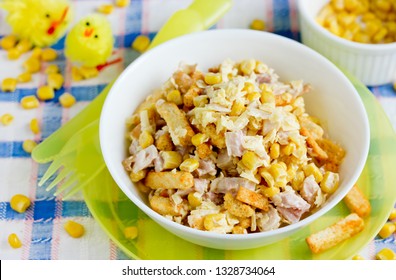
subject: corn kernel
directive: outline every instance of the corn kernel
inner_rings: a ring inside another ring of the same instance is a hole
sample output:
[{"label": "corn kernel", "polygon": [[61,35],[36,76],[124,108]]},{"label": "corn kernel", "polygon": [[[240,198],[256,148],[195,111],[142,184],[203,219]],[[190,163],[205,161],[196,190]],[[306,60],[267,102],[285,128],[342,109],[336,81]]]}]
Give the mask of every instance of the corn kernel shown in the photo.
[{"label": "corn kernel", "polygon": [[367,34],[362,33],[364,32],[359,32],[354,35],[353,40],[360,43],[370,43],[371,40],[369,35]]},{"label": "corn kernel", "polygon": [[268,169],[268,171],[272,176],[275,180],[276,181],[278,181],[278,179],[282,179],[286,177],[287,175],[286,168],[281,164],[283,163],[273,163]]},{"label": "corn kernel", "polygon": [[160,154],[163,160],[163,168],[166,169],[171,169],[178,168],[182,162],[182,155],[179,153],[175,151],[161,151]]},{"label": "corn kernel", "polygon": [[64,228],[69,235],[74,238],[77,238],[82,237],[85,231],[84,226],[76,222],[70,220],[65,223]]},{"label": "corn kernel", "polygon": [[276,187],[264,187],[266,188],[262,188],[261,193],[262,191],[263,195],[269,198],[270,198],[279,193],[280,193],[280,189]]},{"label": "corn kernel", "polygon": [[396,209],[394,208],[391,212],[389,216],[389,220],[393,220],[396,219]]},{"label": "corn kernel", "polygon": [[381,250],[376,254],[376,259],[379,260],[396,260],[396,253],[392,250],[388,248],[385,248]]},{"label": "corn kernel", "polygon": [[97,9],[98,12],[105,14],[107,14],[107,15],[112,13],[114,8],[115,7],[111,4],[104,4],[100,6]]},{"label": "corn kernel", "polygon": [[245,75],[250,75],[254,70],[256,66],[256,61],[251,59],[252,60],[245,60],[241,62],[240,67],[241,72]]},{"label": "corn kernel", "polygon": [[144,35],[138,35],[134,40],[132,44],[132,48],[137,51],[142,53],[145,51],[146,51],[150,44],[150,39],[148,36]]},{"label": "corn kernel", "polygon": [[83,79],[88,79],[96,77],[99,75],[99,72],[97,68],[95,67],[89,67],[83,66],[78,69],[80,74],[81,75]]},{"label": "corn kernel", "polygon": [[296,144],[292,142],[292,143],[287,144],[286,146],[282,147],[282,153],[287,156],[290,156],[296,149]]},{"label": "corn kernel", "polygon": [[364,14],[363,14],[361,18],[363,22],[371,21],[372,20],[376,19],[375,13],[374,15],[372,12],[368,12]]},{"label": "corn kernel", "polygon": [[329,31],[337,36],[341,36],[344,31],[344,29],[340,24],[339,25],[337,21],[332,21],[334,22],[331,22],[329,27],[328,28]]},{"label": "corn kernel", "polygon": [[315,179],[316,182],[319,183],[323,180],[323,176],[319,169],[314,163],[311,163],[303,167],[303,170],[306,177],[313,175]]},{"label": "corn kernel", "polygon": [[12,197],[10,201],[10,207],[15,211],[19,213],[24,213],[26,210],[31,204],[31,203],[30,199],[26,196],[21,194],[17,194]]},{"label": "corn kernel", "polygon": [[255,19],[251,22],[250,27],[251,29],[255,30],[264,31],[265,29],[265,22],[263,20],[257,19]]},{"label": "corn kernel", "polygon": [[273,93],[269,91],[265,90],[263,90],[261,94],[261,96],[260,100],[262,104],[269,103],[274,103],[275,101],[275,97]]},{"label": "corn kernel", "polygon": [[365,32],[370,36],[372,36],[380,30],[381,26],[380,24],[379,24],[375,21],[370,21],[366,23]]},{"label": "corn kernel", "polygon": [[116,0],[116,6],[121,7],[126,7],[130,5],[130,0]]},{"label": "corn kernel", "polygon": [[208,73],[204,75],[204,80],[206,84],[211,85],[217,84],[222,82],[222,78],[220,74],[216,73]]},{"label": "corn kernel", "polygon": [[372,37],[372,41],[375,43],[378,43],[382,41],[385,37],[387,35],[388,31],[385,27],[383,27]]},{"label": "corn kernel", "polygon": [[249,82],[245,82],[242,91],[245,91],[246,93],[250,93],[254,92],[255,88],[253,84]]},{"label": "corn kernel", "polygon": [[175,105],[179,105],[183,104],[183,100],[181,94],[179,90],[176,89],[171,91],[167,94],[167,101],[170,102],[177,104]]},{"label": "corn kernel", "polygon": [[21,247],[22,245],[22,243],[19,238],[15,233],[13,233],[8,236],[8,242],[12,248],[16,249]]},{"label": "corn kernel", "polygon": [[21,106],[25,109],[31,109],[39,107],[39,100],[33,95],[29,95],[31,96],[26,96],[21,99]]},{"label": "corn kernel", "polygon": [[10,35],[3,37],[0,41],[0,45],[2,49],[7,50],[9,50],[15,47],[17,42],[17,40],[16,36],[12,35]]},{"label": "corn kernel", "polygon": [[[54,64],[51,64],[50,66],[49,64],[45,70],[45,72],[47,75],[52,74],[59,73],[60,71],[58,65]],[[73,68],[75,68],[74,66]]]},{"label": "corn kernel", "polygon": [[355,22],[356,18],[356,15],[347,13],[345,12],[343,12],[337,15],[338,22],[344,27],[348,27],[351,24]]},{"label": "corn kernel", "polygon": [[331,5],[332,6],[327,6],[330,7],[334,8],[334,9],[339,11],[344,9],[344,0],[332,0],[330,1]]},{"label": "corn kernel", "polygon": [[392,3],[387,0],[379,0],[375,1],[375,6],[380,10],[387,13],[388,11],[389,13],[392,8]]},{"label": "corn kernel", "polygon": [[132,182],[137,182],[145,178],[147,173],[147,171],[148,170],[145,169],[141,170],[135,173],[133,172],[130,173],[130,178]]},{"label": "corn kernel", "polygon": [[21,55],[21,53],[18,49],[14,48],[12,48],[7,51],[7,58],[10,60],[14,60],[18,59]]},{"label": "corn kernel", "polygon": [[327,171],[326,171],[321,182],[320,183],[321,190],[325,192],[330,194],[334,193],[337,189],[339,185],[339,175],[340,174]]},{"label": "corn kernel", "polygon": [[27,39],[21,39],[17,44],[15,48],[21,52],[21,53],[25,53],[29,51],[32,47],[33,46],[31,42]]},{"label": "corn kernel", "polygon": [[22,147],[25,152],[30,154],[37,145],[37,143],[33,140],[27,139],[29,140],[25,140],[22,144]]},{"label": "corn kernel", "polygon": [[219,224],[221,220],[225,218],[225,214],[217,213],[213,214],[210,214],[205,216],[204,221],[204,228],[209,231],[215,228],[217,224]]},{"label": "corn kernel", "polygon": [[248,93],[246,96],[246,99],[250,101],[251,102],[255,100],[260,98],[261,96],[261,94],[257,92],[250,92],[252,93]]},{"label": "corn kernel", "polygon": [[154,143],[154,139],[150,132],[149,132],[146,130],[142,132],[139,137],[139,145],[144,149],[153,144]]},{"label": "corn kernel", "polygon": [[179,168],[180,168],[181,171],[192,172],[197,169],[198,169],[199,165],[199,163],[197,159],[193,158],[189,158],[187,159],[186,159],[181,163]]},{"label": "corn kernel", "polygon": [[78,67],[73,66],[72,69],[71,73],[72,75],[72,80],[75,81],[80,81],[84,79],[84,78],[80,71]]},{"label": "corn kernel", "polygon": [[248,151],[244,153],[241,160],[244,166],[250,170],[254,170],[255,169],[261,165],[261,161],[259,157],[253,152],[252,151]]},{"label": "corn kernel", "polygon": [[37,118],[33,118],[30,122],[30,127],[31,131],[35,134],[39,134],[40,132],[40,126]]},{"label": "corn kernel", "polygon": [[48,86],[52,87],[53,89],[58,90],[62,87],[64,82],[64,78],[63,78],[62,74],[56,73],[51,73],[53,74],[48,74],[47,78],[47,82]]},{"label": "corn kernel", "polygon": [[32,78],[31,73],[27,72],[25,72],[19,75],[18,76],[17,78],[18,82],[22,83],[26,83],[31,81]]},{"label": "corn kernel", "polygon": [[138,235],[138,228],[134,226],[129,226],[124,229],[124,234],[125,238],[129,239],[130,240],[136,239]]},{"label": "corn kernel", "polygon": [[32,51],[31,57],[33,57],[39,59],[40,59],[42,53],[42,49],[38,47],[35,47]]},{"label": "corn kernel", "polygon": [[194,135],[191,139],[192,144],[197,147],[198,146],[204,143],[209,140],[209,137],[207,135],[200,133],[198,133]]},{"label": "corn kernel", "polygon": [[17,80],[14,78],[5,78],[2,82],[1,86],[1,90],[4,92],[14,92],[16,89],[17,84]]},{"label": "corn kernel", "polygon": [[75,97],[71,94],[67,92],[65,92],[59,97],[59,101],[62,107],[67,108],[71,107],[72,106],[76,103],[76,101]]},{"label": "corn kernel", "polygon": [[246,109],[246,108],[243,102],[239,100],[235,100],[231,108],[230,116],[238,116],[242,114]]},{"label": "corn kernel", "polygon": [[301,190],[303,182],[305,178],[305,175],[303,171],[297,171],[296,176],[292,179],[291,184],[293,189],[297,191]]},{"label": "corn kernel", "polygon": [[345,10],[350,11],[348,12],[352,12],[355,11],[359,4],[360,3],[356,0],[345,0],[344,3]]},{"label": "corn kernel", "polygon": [[271,159],[277,159],[279,157],[280,153],[280,145],[277,143],[273,143],[270,148],[270,155]]},{"label": "corn kernel", "polygon": [[352,260],[364,260],[364,258],[363,257],[359,255],[356,255],[352,257]]},{"label": "corn kernel", "polygon": [[378,234],[380,237],[384,239],[389,237],[395,232],[396,228],[396,226],[394,224],[390,223],[385,223],[383,227],[381,229]]},{"label": "corn kernel", "polygon": [[195,192],[190,192],[192,193],[189,193],[187,198],[190,205],[194,208],[195,208],[201,205],[202,203],[202,198],[199,193]]},{"label": "corn kernel", "polygon": [[5,114],[0,117],[0,122],[5,126],[7,126],[11,124],[14,118],[13,115],[12,115],[8,113]]},{"label": "corn kernel", "polygon": [[49,100],[54,98],[55,94],[53,88],[47,85],[43,85],[45,86],[42,86],[37,89],[37,93],[36,93],[39,99],[44,101],[45,100]]},{"label": "corn kernel", "polygon": [[38,58],[30,57],[30,58],[26,60],[23,64],[23,66],[27,72],[34,73],[35,73],[39,72],[41,68],[41,64]]},{"label": "corn kernel", "polygon": [[54,61],[57,57],[57,51],[51,48],[45,48],[47,49],[43,49],[41,53],[41,60],[48,62],[49,61]]}]

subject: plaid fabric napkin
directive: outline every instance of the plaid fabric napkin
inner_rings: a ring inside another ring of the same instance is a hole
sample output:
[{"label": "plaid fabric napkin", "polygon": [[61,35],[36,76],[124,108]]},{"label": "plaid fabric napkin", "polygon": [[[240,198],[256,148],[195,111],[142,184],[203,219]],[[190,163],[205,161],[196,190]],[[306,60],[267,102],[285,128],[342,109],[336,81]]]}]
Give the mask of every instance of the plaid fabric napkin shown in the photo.
[{"label": "plaid fabric napkin", "polygon": [[[71,63],[63,56],[64,38],[53,46],[58,52],[58,59],[50,64],[57,64],[65,78],[64,87],[57,91],[55,99],[41,104],[38,109],[24,110],[20,107],[19,102],[23,96],[34,94],[39,86],[45,83],[45,63],[40,73],[34,74],[31,82],[18,85],[18,89],[13,93],[0,92],[0,115],[11,113],[15,119],[10,126],[0,126],[0,259],[127,259],[126,255],[113,243],[90,214],[81,194],[68,201],[63,201],[37,184],[49,165],[38,165],[22,150],[22,142],[27,139],[33,139],[39,142],[47,137],[83,109],[89,102],[95,98],[108,83],[117,77],[130,62],[139,55],[129,47],[138,34],[147,34],[152,38],[169,16],[177,10],[188,6],[191,1],[185,0],[133,0],[128,8],[116,8],[112,14],[108,15],[116,39],[113,59],[122,57],[122,62],[108,67],[96,78],[79,82],[71,81]],[[266,20],[267,30],[299,41],[298,19],[296,9],[296,0],[235,0],[232,8],[227,14],[214,28],[247,28],[252,20],[256,18]],[[380,87],[370,88],[383,106],[394,127],[396,127],[396,94],[391,85],[385,85]],[[7,60],[5,51],[0,50],[0,80],[9,77],[15,77],[22,72],[22,63],[30,54],[24,55],[16,61]],[[104,1],[77,0],[73,2],[75,10],[75,23],[83,16],[94,12],[99,5],[114,1]],[[374,239],[360,253],[367,258],[373,258],[377,249],[387,246],[396,250],[395,235],[385,240]],[[25,213],[19,214],[12,210],[9,203],[12,196],[18,193],[25,194],[31,199],[32,205]],[[86,232],[83,238],[73,239],[63,230],[63,224],[70,219],[84,224]],[[57,98],[64,92],[70,92],[77,98],[77,104],[69,109],[61,108]],[[18,249],[12,249],[7,242],[7,238],[10,233],[16,233],[24,245]],[[5,12],[0,10],[0,37],[9,34],[11,29],[5,22]],[[38,135],[33,135],[29,128],[29,123],[33,117],[40,120],[42,132]]]}]

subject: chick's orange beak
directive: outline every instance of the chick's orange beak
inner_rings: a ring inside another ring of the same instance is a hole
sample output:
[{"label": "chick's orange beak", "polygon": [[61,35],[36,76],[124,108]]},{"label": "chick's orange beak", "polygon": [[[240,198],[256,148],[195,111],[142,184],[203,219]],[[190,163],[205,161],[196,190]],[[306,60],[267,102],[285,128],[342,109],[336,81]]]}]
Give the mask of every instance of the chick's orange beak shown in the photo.
[{"label": "chick's orange beak", "polygon": [[57,27],[62,23],[63,23],[67,15],[69,8],[70,7],[66,7],[63,11],[61,18],[58,20],[53,21],[50,26],[48,30],[47,29],[47,34],[50,35],[54,34],[54,31],[55,33]]},{"label": "chick's orange beak", "polygon": [[86,37],[90,37],[92,34],[94,30],[93,28],[87,28],[86,30],[85,28],[84,35]]}]

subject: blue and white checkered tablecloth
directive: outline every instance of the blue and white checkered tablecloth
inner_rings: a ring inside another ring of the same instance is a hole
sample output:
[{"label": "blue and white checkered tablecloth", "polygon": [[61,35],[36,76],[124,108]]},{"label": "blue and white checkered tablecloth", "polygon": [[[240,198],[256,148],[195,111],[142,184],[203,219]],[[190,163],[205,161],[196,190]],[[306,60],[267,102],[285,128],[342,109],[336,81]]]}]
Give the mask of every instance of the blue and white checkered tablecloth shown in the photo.
[{"label": "blue and white checkered tablecloth", "polygon": [[[108,67],[96,78],[79,82],[71,81],[71,63],[63,56],[64,38],[53,46],[58,52],[58,59],[50,64],[57,64],[65,78],[64,87],[57,91],[54,99],[40,104],[39,108],[31,110],[23,110],[19,103],[22,97],[36,93],[37,87],[45,83],[44,64],[40,73],[34,74],[31,82],[19,85],[14,93],[0,92],[0,114],[9,113],[16,117],[10,126],[0,125],[0,259],[126,259],[126,255],[113,243],[90,214],[81,194],[68,201],[63,201],[38,185],[38,180],[44,173],[48,165],[38,165],[22,148],[22,142],[27,139],[33,139],[38,142],[43,140],[83,109],[91,101],[96,97],[107,84],[117,77],[130,62],[139,55],[129,47],[138,34],[147,34],[152,38],[169,16],[177,10],[188,6],[191,1],[187,0],[132,0],[128,8],[116,8],[113,13],[107,16],[111,22],[114,35],[116,37],[113,58],[122,58],[123,62]],[[232,8],[213,28],[248,28],[252,20],[256,18],[265,20],[268,31],[299,40],[298,23],[296,8],[296,0],[235,0]],[[394,127],[396,127],[396,93],[390,84],[370,89],[382,105],[389,117]],[[22,63],[30,54],[24,54],[19,60],[11,61],[6,58],[6,52],[0,49],[0,80],[9,77],[15,77],[22,72]],[[83,16],[94,12],[98,6],[112,1],[74,0],[73,3],[75,11],[74,23]],[[19,214],[11,209],[9,201],[17,193],[25,194],[31,199],[32,205],[25,213]],[[83,238],[77,239],[70,238],[63,229],[63,223],[69,219],[82,223],[87,230]],[[361,251],[363,256],[372,259],[380,243],[385,242],[396,250],[395,235],[384,241],[376,239]],[[57,98],[64,92],[70,92],[77,98],[77,104],[67,109],[60,106]],[[18,234],[23,244],[19,249],[12,249],[7,242],[8,235],[13,232]],[[10,28],[5,22],[6,13],[0,10],[0,36],[10,34]],[[29,121],[36,117],[40,122],[42,131],[39,135],[34,135],[29,128]]]}]

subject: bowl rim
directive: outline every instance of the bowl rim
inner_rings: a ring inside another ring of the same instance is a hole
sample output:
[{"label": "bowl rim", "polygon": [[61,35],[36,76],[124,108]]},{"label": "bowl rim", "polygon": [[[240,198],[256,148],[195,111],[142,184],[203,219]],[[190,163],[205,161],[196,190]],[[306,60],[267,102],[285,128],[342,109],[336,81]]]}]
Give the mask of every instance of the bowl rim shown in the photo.
[{"label": "bowl rim", "polygon": [[[330,61],[322,55],[305,45],[292,39],[274,33],[238,28],[233,29],[217,29],[201,31],[190,34],[184,35],[166,42],[142,54],[130,64],[124,70],[114,83],[107,96],[101,112],[99,130],[100,145],[105,163],[112,177],[118,186],[132,202],[146,214],[157,222],[159,225],[172,232],[184,232],[192,236],[203,239],[208,238],[215,240],[234,241],[243,241],[260,239],[274,236],[288,232],[292,233],[296,230],[308,225],[332,209],[344,198],[347,193],[353,186],[362,172],[368,157],[370,138],[370,131],[367,113],[358,93],[348,78]],[[349,89],[350,93],[353,94],[359,105],[358,107],[364,117],[362,124],[365,129],[365,138],[363,158],[356,167],[356,171],[350,179],[350,185],[346,187],[343,191],[339,193],[338,198],[333,200],[303,219],[295,223],[273,230],[248,234],[225,234],[200,230],[179,224],[166,218],[153,210],[145,203],[135,196],[131,196],[123,190],[128,188],[122,185],[122,181],[115,167],[108,164],[109,158],[111,152],[107,150],[102,140],[105,136],[104,120],[106,116],[111,113],[111,106],[108,101],[119,86],[122,86],[121,81],[123,81],[129,72],[137,68],[154,54],[163,52],[163,49],[167,49],[198,37],[202,37],[220,34],[231,34],[235,37],[239,33],[251,33],[251,36],[266,36],[270,39],[284,41],[303,51],[308,51],[312,57],[319,60],[328,65]]]},{"label": "bowl rim", "polygon": [[396,42],[389,43],[383,44],[385,43],[379,44],[369,44],[361,43],[350,41],[340,37],[333,34],[317,23],[315,22],[314,17],[310,15],[306,8],[310,3],[309,1],[305,0],[298,0],[298,9],[300,16],[303,16],[310,25],[312,27],[318,32],[325,36],[329,39],[334,41],[346,47],[351,48],[355,50],[374,51],[378,52],[381,51],[396,51]]}]

